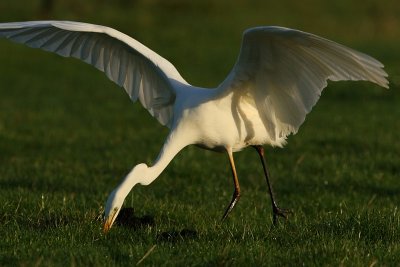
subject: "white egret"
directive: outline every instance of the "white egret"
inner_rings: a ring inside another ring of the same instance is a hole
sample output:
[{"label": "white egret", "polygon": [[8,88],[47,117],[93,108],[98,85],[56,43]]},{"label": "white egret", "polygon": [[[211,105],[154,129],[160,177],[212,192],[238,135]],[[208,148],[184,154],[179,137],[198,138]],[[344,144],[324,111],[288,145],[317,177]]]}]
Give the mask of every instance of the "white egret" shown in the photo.
[{"label": "white egret", "polygon": [[255,147],[261,159],[271,198],[274,222],[277,216],[286,216],[286,211],[276,205],[269,180],[262,145],[283,146],[288,135],[296,133],[310,111],[320,97],[321,92],[327,85],[327,80],[335,81],[344,80],[366,80],[388,88],[387,75],[380,62],[369,56],[334,42],[306,32],[280,27],[255,27],[244,32],[241,49],[236,63],[228,76],[217,88],[209,89],[192,86],[184,80],[176,69],[171,63],[137,41],[113,28],[84,23],[65,21],[33,21],[33,22],[0,23],[0,36],[32,47],[54,52],[62,56],[78,58],[94,66],[105,73],[112,81],[123,87],[133,101],[139,100],[144,107],[162,124],[169,128],[170,132],[157,158],[151,167],[143,163],[136,165],[116,188],[111,193],[106,201],[104,231],[108,231],[113,224],[127,195],[136,184],[148,185],[158,177],[177,153],[185,147],[192,144],[215,151],[222,151],[228,154],[234,182],[234,191],[232,199],[224,214],[225,219],[240,198],[240,188],[232,153],[249,146]]}]

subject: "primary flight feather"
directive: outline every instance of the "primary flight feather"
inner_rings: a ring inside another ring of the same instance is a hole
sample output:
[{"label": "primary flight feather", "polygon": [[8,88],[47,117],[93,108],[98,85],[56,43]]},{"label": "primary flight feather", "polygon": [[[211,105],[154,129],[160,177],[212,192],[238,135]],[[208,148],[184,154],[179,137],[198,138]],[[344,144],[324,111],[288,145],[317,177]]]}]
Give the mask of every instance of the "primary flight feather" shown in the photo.
[{"label": "primary flight feather", "polygon": [[277,216],[286,216],[287,212],[276,205],[270,185],[262,145],[283,146],[288,135],[297,132],[305,117],[318,100],[322,91],[327,85],[327,81],[352,80],[361,80],[370,81],[388,89],[387,75],[381,63],[372,57],[316,35],[296,30],[276,26],[252,28],[244,32],[240,53],[235,65],[228,76],[217,88],[209,89],[192,86],[186,82],[171,63],[134,39],[112,28],[85,23],[66,21],[33,21],[29,22],[0,23],[0,36],[35,48],[39,48],[67,57],[74,57],[80,59],[102,71],[114,82],[123,87],[133,101],[138,100],[161,124],[170,128],[170,132],[158,157],[150,167],[143,163],[136,166],[111,193],[106,203],[104,231],[108,231],[113,224],[127,195],[136,183],[147,185],[156,179],[176,154],[187,145],[195,144],[201,147],[217,151],[226,151],[229,157],[235,187],[232,199],[224,214],[225,219],[240,198],[240,189],[233,158],[233,153],[249,146],[256,148],[262,163],[271,198],[274,222]]}]

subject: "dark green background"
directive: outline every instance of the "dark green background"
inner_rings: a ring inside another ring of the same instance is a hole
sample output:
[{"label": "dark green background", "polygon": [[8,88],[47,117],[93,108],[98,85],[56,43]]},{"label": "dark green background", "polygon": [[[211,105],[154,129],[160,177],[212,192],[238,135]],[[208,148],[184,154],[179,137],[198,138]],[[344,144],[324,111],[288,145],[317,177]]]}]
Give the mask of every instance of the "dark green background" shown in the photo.
[{"label": "dark green background", "polygon": [[172,62],[186,80],[195,85],[207,87],[217,86],[225,77],[234,63],[239,50],[242,32],[249,27],[263,25],[279,25],[308,31],[350,46],[375,57],[385,64],[390,79],[390,91],[365,82],[330,83],[297,135],[290,137],[284,149],[267,148],[267,156],[279,204],[294,211],[289,220],[271,229],[270,204],[257,155],[251,149],[235,154],[243,196],[228,220],[221,224],[220,218],[231,197],[232,187],[228,161],[225,155],[190,147],[181,152],[157,180],[148,187],[137,186],[128,197],[125,206],[134,208],[136,218],[151,218],[130,227],[115,226],[106,237],[101,231],[101,214],[108,194],[134,165],[141,162],[150,164],[157,154],[167,133],[138,103],[133,104],[121,89],[92,67],[72,59],[67,59],[2,40],[0,46],[0,265],[72,265],[134,265],[155,245],[154,249],[140,264],[157,266],[218,265],[226,266],[265,265],[396,266],[400,260],[399,176],[400,172],[400,98],[399,94],[400,72],[400,4],[396,1],[281,1],[165,1],[91,0],[27,1],[1,0],[0,5],[0,22],[46,19],[76,20],[110,26],[130,35]]}]

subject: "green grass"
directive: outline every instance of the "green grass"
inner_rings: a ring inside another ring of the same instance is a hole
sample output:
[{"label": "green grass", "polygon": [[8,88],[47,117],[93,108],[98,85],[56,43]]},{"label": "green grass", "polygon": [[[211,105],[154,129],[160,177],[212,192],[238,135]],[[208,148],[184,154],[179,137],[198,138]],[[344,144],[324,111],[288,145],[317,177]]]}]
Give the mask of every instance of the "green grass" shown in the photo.
[{"label": "green grass", "polygon": [[183,150],[157,180],[148,187],[137,186],[127,198],[125,206],[134,208],[136,224],[128,226],[115,226],[107,236],[101,232],[101,217],[107,196],[125,174],[136,164],[142,162],[150,164],[157,154],[167,133],[138,103],[132,104],[124,92],[94,68],[82,63],[0,40],[0,266],[136,265],[197,266],[298,266],[396,266],[400,261],[400,181],[400,138],[400,57],[398,52],[400,31],[399,5],[392,1],[317,1],[310,0],[295,4],[285,1],[264,4],[260,1],[218,1],[134,1],[116,1],[115,6],[109,1],[58,1],[49,14],[39,10],[39,0],[19,4],[5,0],[0,3],[1,21],[30,20],[44,18],[73,19],[113,26],[131,35],[172,61],[188,81],[196,85],[215,86],[223,79],[235,61],[240,44],[241,32],[247,27],[257,25],[283,25],[310,31],[344,43],[374,56],[383,61],[390,76],[391,90],[385,90],[368,83],[330,83],[297,135],[290,137],[284,149],[265,148],[278,203],[294,212],[287,221],[273,229],[269,198],[256,153],[250,149],[235,154],[243,196],[226,223],[219,222],[224,210],[230,200],[233,188],[227,156],[191,147]]}]

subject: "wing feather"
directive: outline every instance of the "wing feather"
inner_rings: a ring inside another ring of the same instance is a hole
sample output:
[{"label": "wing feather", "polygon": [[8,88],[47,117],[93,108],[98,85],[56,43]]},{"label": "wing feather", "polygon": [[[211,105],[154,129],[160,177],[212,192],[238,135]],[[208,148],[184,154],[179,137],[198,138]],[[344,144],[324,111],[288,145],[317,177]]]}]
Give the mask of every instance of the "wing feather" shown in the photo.
[{"label": "wing feather", "polygon": [[34,48],[40,48],[47,51],[54,52],[62,56],[78,58],[104,72],[108,78],[123,87],[133,101],[139,100],[142,104],[161,124],[170,126],[173,115],[173,105],[175,98],[175,92],[172,83],[176,81],[184,84],[188,84],[180,75],[173,65],[165,59],[130,37],[113,29],[107,27],[85,23],[66,21],[35,21],[31,22],[0,23],[0,37],[4,37],[19,43],[22,43]]},{"label": "wing feather", "polygon": [[252,96],[256,107],[268,133],[270,140],[281,140],[291,133],[295,133],[304,121],[306,115],[312,108],[318,100],[322,91],[327,85],[327,80],[337,81],[342,80],[363,80],[370,81],[384,87],[388,88],[387,74],[383,69],[383,64],[369,56],[334,42],[312,34],[281,27],[256,27],[248,30],[244,33],[241,50],[237,61],[229,76],[220,86],[224,90],[242,90],[244,94]]}]

